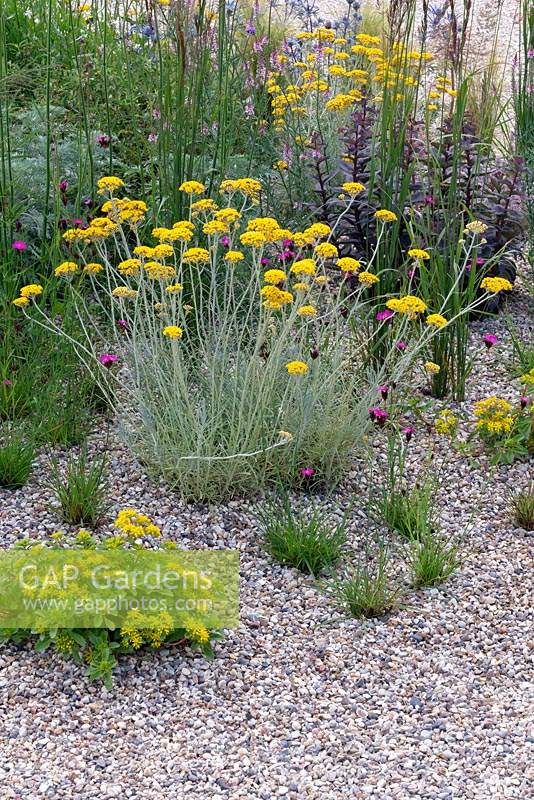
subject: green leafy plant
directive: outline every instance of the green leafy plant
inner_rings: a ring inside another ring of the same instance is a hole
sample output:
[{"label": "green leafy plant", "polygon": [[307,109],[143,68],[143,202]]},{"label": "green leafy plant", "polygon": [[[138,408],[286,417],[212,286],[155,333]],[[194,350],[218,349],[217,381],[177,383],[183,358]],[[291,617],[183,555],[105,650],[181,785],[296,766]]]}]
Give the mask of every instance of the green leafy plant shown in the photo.
[{"label": "green leafy plant", "polygon": [[534,531],[534,481],[531,481],[525,490],[510,494],[510,506],[514,521],[517,526],[528,531]]},{"label": "green leafy plant", "polygon": [[399,533],[407,539],[419,539],[436,527],[436,499],[437,481],[430,473],[426,465],[420,469],[413,485],[408,485],[406,478],[406,459],[408,442],[394,427],[388,432],[387,451],[387,472],[384,481],[371,489],[369,501],[370,511],[377,524],[386,523],[390,529]]},{"label": "green leafy plant", "polygon": [[346,513],[338,524],[329,523],[327,510],[320,506],[311,511],[294,511],[289,496],[285,494],[265,504],[259,517],[265,540],[270,553],[283,564],[295,567],[301,571],[316,576],[333,566],[340,559],[347,537],[347,518]]},{"label": "green leafy plant", "polygon": [[98,524],[106,508],[105,491],[105,478],[107,459],[105,455],[96,457],[90,462],[86,445],[83,445],[77,457],[68,456],[64,471],[56,458],[51,460],[51,473],[46,485],[50,489],[57,504],[57,510],[64,521],[70,524]]},{"label": "green leafy plant", "polygon": [[27,481],[31,473],[35,452],[33,443],[26,441],[19,437],[8,434],[8,438],[0,447],[0,486],[10,489],[16,489],[22,487]]},{"label": "green leafy plant", "polygon": [[453,574],[461,563],[457,545],[449,541],[443,536],[429,529],[417,539],[412,541],[408,547],[407,559],[412,575],[412,585],[417,588],[425,586],[433,586],[444,581]]},{"label": "green leafy plant", "polygon": [[390,559],[385,547],[380,547],[378,554],[373,564],[366,561],[359,563],[348,576],[332,584],[331,589],[335,598],[352,616],[369,618],[382,616],[396,606],[402,593],[401,587],[392,583],[389,574]]}]

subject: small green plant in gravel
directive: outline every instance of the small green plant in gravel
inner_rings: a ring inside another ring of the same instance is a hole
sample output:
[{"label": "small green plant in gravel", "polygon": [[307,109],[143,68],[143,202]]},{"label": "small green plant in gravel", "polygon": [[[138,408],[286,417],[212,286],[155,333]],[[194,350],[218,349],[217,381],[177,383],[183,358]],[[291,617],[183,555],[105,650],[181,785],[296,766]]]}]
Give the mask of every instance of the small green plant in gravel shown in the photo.
[{"label": "small green plant in gravel", "polygon": [[360,562],[347,577],[335,582],[332,586],[333,595],[342,606],[353,616],[357,618],[369,618],[382,616],[395,607],[401,595],[401,587],[392,583],[389,574],[390,557],[385,548],[381,547],[374,563]]},{"label": "small green plant in gravel", "polygon": [[57,502],[57,511],[65,522],[75,525],[80,524],[87,524],[96,525],[101,518],[106,506],[105,495],[105,476],[107,461],[106,456],[99,456],[90,461],[86,446],[82,446],[78,457],[69,456],[63,473],[57,459],[52,459],[51,466],[51,474],[47,484]]},{"label": "small green plant in gravel", "polygon": [[282,564],[292,566],[303,572],[317,576],[335,564],[340,558],[347,536],[347,519],[346,514],[335,526],[329,523],[323,507],[319,506],[313,511],[296,511],[292,508],[290,498],[286,495],[267,503],[260,513],[259,517],[269,552]]},{"label": "small green plant in gravel", "polygon": [[9,438],[0,448],[0,486],[10,489],[16,489],[25,485],[31,472],[34,456],[34,447],[32,443],[24,441],[20,438],[14,436]]},{"label": "small green plant in gravel", "polygon": [[429,530],[420,538],[411,542],[408,551],[407,560],[411,570],[412,578],[412,585],[416,588],[435,585],[443,582],[455,572],[461,562],[456,544],[449,541],[442,535]]},{"label": "small green plant in gravel", "polygon": [[380,488],[372,490],[370,498],[370,512],[378,524],[385,522],[391,530],[396,531],[408,539],[417,539],[422,537],[435,526],[436,512],[435,508],[436,488],[436,481],[429,473],[426,467],[421,468],[414,485],[408,487],[406,479],[406,460],[408,445],[413,432],[413,428],[405,428],[401,434],[395,429],[389,432],[387,444],[387,474],[385,482]]},{"label": "small green plant in gravel", "polygon": [[531,481],[525,490],[510,495],[510,502],[513,518],[516,525],[528,531],[534,531],[534,481]]}]

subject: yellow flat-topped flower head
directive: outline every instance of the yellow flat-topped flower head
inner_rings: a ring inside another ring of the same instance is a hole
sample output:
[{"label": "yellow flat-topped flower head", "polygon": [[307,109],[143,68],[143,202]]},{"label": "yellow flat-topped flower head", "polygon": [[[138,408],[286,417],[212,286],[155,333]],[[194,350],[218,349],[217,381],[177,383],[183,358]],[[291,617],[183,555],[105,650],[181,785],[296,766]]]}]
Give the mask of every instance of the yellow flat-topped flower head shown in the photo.
[{"label": "yellow flat-topped flower head", "polygon": [[361,192],[365,191],[365,187],[362,183],[356,182],[344,182],[341,188],[348,194],[352,197],[354,197]]},{"label": "yellow flat-topped flower head", "polygon": [[380,278],[376,275],[367,271],[363,271],[358,274],[358,281],[364,286],[368,288],[378,283]]},{"label": "yellow flat-topped flower head", "polygon": [[22,287],[20,291],[20,296],[24,298],[30,298],[35,297],[43,293],[43,287],[38,284],[30,284]]},{"label": "yellow flat-topped flower head", "polygon": [[502,291],[511,291],[513,288],[513,284],[508,280],[503,278],[497,277],[487,277],[482,280],[481,284],[481,288],[487,290],[488,292],[496,294]]},{"label": "yellow flat-topped flower head", "polygon": [[385,222],[394,222],[398,219],[397,215],[393,212],[389,210],[385,209],[379,209],[374,213],[374,217],[380,221]]},{"label": "yellow flat-topped flower head", "polygon": [[302,317],[313,317],[317,315],[317,310],[314,306],[310,305],[305,305],[298,308],[297,314]]},{"label": "yellow flat-topped flower head", "polygon": [[428,374],[433,375],[439,374],[440,370],[441,372],[441,367],[437,364],[436,363],[431,361],[427,361],[426,363],[425,361],[424,367]]},{"label": "yellow flat-topped flower head", "polygon": [[182,183],[179,188],[179,191],[191,195],[199,195],[204,193],[206,189],[205,185],[199,181],[191,180]]},{"label": "yellow flat-topped flower head", "polygon": [[203,248],[197,247],[193,248],[190,248],[185,251],[182,256],[182,261],[185,263],[205,263],[209,262],[209,251]]},{"label": "yellow flat-topped flower head", "polygon": [[426,319],[426,324],[432,327],[435,327],[439,329],[445,327],[447,324],[447,319],[443,316],[437,313],[429,315]]},{"label": "yellow flat-topped flower head", "polygon": [[183,334],[183,330],[181,327],[173,325],[164,327],[162,332],[164,336],[169,338],[174,339],[182,338]]},{"label": "yellow flat-topped flower head", "polygon": [[426,250],[417,248],[413,248],[408,251],[408,256],[417,260],[430,260],[430,254]]},{"label": "yellow flat-topped flower head", "polygon": [[112,193],[116,191],[124,186],[124,181],[116,176],[104,176],[97,181],[98,193],[102,194],[106,192]]},{"label": "yellow flat-topped flower head", "polygon": [[309,368],[305,362],[297,360],[289,362],[285,365],[287,372],[291,375],[303,375],[307,373]]},{"label": "yellow flat-topped flower head", "polygon": [[317,257],[324,258],[333,258],[339,255],[338,250],[336,246],[328,242],[324,242],[317,245],[314,249],[314,253]]},{"label": "yellow flat-topped flower head", "polygon": [[22,296],[17,298],[12,301],[12,304],[17,307],[23,307],[29,304],[29,298],[27,297],[22,297]]},{"label": "yellow flat-topped flower head", "polygon": [[282,283],[287,279],[287,275],[283,270],[277,269],[270,269],[265,272],[263,277],[266,282],[272,284],[276,285]]},{"label": "yellow flat-topped flower head", "polygon": [[71,275],[78,272],[78,265],[74,262],[62,262],[59,266],[55,268],[54,273],[57,277],[63,277],[61,276]]},{"label": "yellow flat-topped flower head", "polygon": [[236,250],[230,250],[224,255],[224,260],[231,263],[236,263],[244,260],[245,258],[244,254],[240,251]]},{"label": "yellow flat-topped flower head", "polygon": [[355,272],[359,269],[361,265],[359,261],[351,257],[343,257],[336,260],[336,265],[344,272]]}]

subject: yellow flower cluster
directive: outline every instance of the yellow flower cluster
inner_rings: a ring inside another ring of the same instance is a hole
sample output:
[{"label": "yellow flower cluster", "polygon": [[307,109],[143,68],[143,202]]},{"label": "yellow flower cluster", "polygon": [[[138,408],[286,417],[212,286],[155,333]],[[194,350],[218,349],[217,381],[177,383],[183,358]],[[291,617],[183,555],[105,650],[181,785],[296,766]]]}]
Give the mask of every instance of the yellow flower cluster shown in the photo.
[{"label": "yellow flower cluster", "polygon": [[410,320],[415,319],[417,315],[424,312],[427,308],[427,306],[425,302],[419,298],[411,295],[407,295],[400,298],[392,298],[386,302],[386,306],[391,310],[402,314],[406,314]]},{"label": "yellow flower cluster", "polygon": [[297,360],[286,363],[286,368],[287,372],[291,375],[302,375],[308,373],[308,365],[304,362]]},{"label": "yellow flower cluster", "polygon": [[417,260],[426,260],[430,259],[430,254],[425,250],[417,248],[413,248],[408,251],[408,256]]},{"label": "yellow flower cluster", "polygon": [[358,281],[364,286],[368,288],[378,283],[380,278],[376,275],[367,271],[363,271],[358,274]]},{"label": "yellow flower cluster", "polygon": [[491,293],[498,293],[502,291],[511,291],[513,287],[512,283],[506,279],[498,277],[487,277],[482,280],[481,284],[481,288],[486,290]]},{"label": "yellow flower cluster", "polygon": [[512,414],[512,407],[510,403],[504,399],[495,396],[491,396],[474,404],[474,413],[477,418],[476,428],[488,434],[497,435],[510,432],[514,423],[514,418]]},{"label": "yellow flower cluster", "polygon": [[448,409],[443,409],[440,413],[435,421],[435,431],[441,435],[452,435],[456,429],[458,424],[458,418]]},{"label": "yellow flower cluster", "polygon": [[196,643],[201,644],[205,644],[209,642],[210,637],[209,632],[206,627],[200,624],[194,623],[190,623],[186,628],[186,634],[190,640]]},{"label": "yellow flower cluster", "polygon": [[521,383],[528,384],[534,384],[534,368],[528,372],[522,375],[519,379]]},{"label": "yellow flower cluster", "polygon": [[447,319],[443,316],[439,314],[430,314],[426,319],[427,326],[428,325],[439,329],[445,327],[447,324]]},{"label": "yellow flower cluster", "polygon": [[344,272],[354,272],[358,270],[361,266],[359,261],[351,257],[343,257],[336,260],[336,265]]},{"label": "yellow flower cluster", "polygon": [[161,532],[159,528],[153,523],[148,516],[141,513],[132,508],[126,508],[119,512],[115,520],[115,527],[123,533],[129,536],[133,536],[137,538],[144,536],[159,536]]},{"label": "yellow flower cluster", "polygon": [[263,303],[264,307],[270,310],[279,310],[284,306],[293,302],[293,295],[289,292],[280,289],[276,286],[272,285],[265,285],[260,291],[260,293],[263,298]]},{"label": "yellow flower cluster", "polygon": [[163,335],[169,338],[174,339],[182,338],[183,332],[182,328],[174,325],[169,325],[171,326],[166,326],[163,330]]}]

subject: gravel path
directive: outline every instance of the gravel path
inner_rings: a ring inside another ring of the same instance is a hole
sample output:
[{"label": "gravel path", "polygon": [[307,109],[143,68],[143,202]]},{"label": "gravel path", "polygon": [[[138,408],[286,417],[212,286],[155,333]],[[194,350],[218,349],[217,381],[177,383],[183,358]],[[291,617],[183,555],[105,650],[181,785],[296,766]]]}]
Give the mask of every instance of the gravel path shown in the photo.
[{"label": "gravel path", "polygon": [[[468,559],[456,575],[440,588],[408,593],[402,608],[385,619],[364,622],[344,619],[311,579],[277,565],[264,553],[251,517],[251,505],[238,501],[212,509],[182,506],[163,487],[150,482],[117,443],[111,454],[110,496],[117,500],[113,510],[132,504],[155,518],[167,535],[185,547],[232,547],[240,549],[242,564],[242,623],[219,644],[213,664],[170,650],[122,660],[112,692],[86,682],[79,667],[52,655],[40,656],[12,645],[0,649],[0,671],[2,736],[0,778],[2,800],[105,800],[116,796],[144,800],[272,800],[276,798],[345,800],[376,798],[382,800],[525,798],[532,796],[533,689],[528,637],[532,638],[532,536],[513,528],[507,508],[507,491],[527,484],[529,464],[519,463],[490,472],[484,458],[470,464],[419,428],[412,441],[414,462],[433,447],[437,460],[446,459],[440,501],[445,530],[459,535],[472,514],[473,527],[464,548]],[[0,519],[4,547],[29,532],[43,539],[59,525],[47,506],[49,499],[36,480],[20,491],[1,494]],[[496,332],[502,343],[483,355],[470,383],[470,400],[492,393],[513,394],[508,373],[508,338],[501,318],[473,325],[473,342],[479,349],[481,333]],[[366,526],[361,468],[356,464],[337,501],[359,496],[351,523],[353,553],[358,553]],[[522,326],[522,336],[532,338],[534,304],[518,289],[510,305],[514,317]],[[94,447],[103,447],[102,431],[94,435]]]}]

